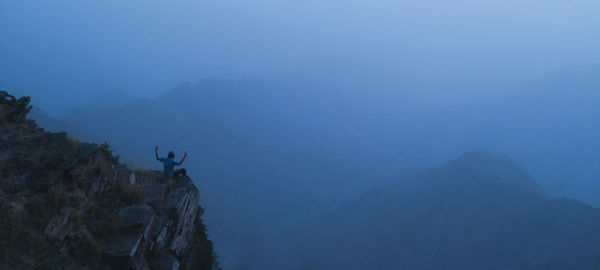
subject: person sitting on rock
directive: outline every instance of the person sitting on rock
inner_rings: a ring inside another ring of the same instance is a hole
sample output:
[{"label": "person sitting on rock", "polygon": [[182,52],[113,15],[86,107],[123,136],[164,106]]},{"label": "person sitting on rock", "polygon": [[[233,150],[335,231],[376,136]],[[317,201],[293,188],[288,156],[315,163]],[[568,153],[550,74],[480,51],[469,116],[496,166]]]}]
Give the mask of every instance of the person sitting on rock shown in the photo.
[{"label": "person sitting on rock", "polygon": [[173,151],[169,151],[167,158],[160,158],[158,155],[158,146],[155,146],[155,155],[157,160],[162,162],[164,166],[164,176],[168,178],[173,177],[185,176],[186,174],[186,170],[182,168],[183,169],[174,170],[175,165],[176,166],[180,166],[184,161],[187,156],[187,152],[184,152],[184,156],[178,163],[175,159],[174,161],[175,156]]}]

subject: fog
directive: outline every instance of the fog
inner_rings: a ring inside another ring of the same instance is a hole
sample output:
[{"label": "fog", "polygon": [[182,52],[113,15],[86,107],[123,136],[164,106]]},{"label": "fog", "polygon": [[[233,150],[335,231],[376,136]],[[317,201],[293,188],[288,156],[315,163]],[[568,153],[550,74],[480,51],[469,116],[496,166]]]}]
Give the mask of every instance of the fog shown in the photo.
[{"label": "fog", "polygon": [[[182,82],[211,77],[236,79],[250,77],[286,81],[312,81],[343,86],[376,84],[399,91],[421,92],[419,98],[430,101],[440,94],[445,98],[464,100],[499,84],[508,84],[535,76],[565,65],[592,63],[598,59],[600,41],[596,16],[600,6],[596,1],[573,1],[566,5],[563,1],[326,1],[179,1],[172,3],[161,1],[3,1],[0,5],[0,33],[1,81],[4,87],[21,91],[25,94],[38,96],[40,105],[53,114],[67,113],[74,103],[68,100],[82,101],[104,91],[119,89],[137,96],[154,96]],[[420,86],[421,89],[400,89],[399,85]],[[442,87],[449,84],[456,86],[450,89]],[[371,94],[360,88],[363,95]]]},{"label": "fog", "polygon": [[[186,166],[199,188],[209,231],[224,269],[443,269],[453,269],[527,266],[527,260],[495,265],[493,256],[464,265],[448,260],[456,254],[430,252],[434,246],[443,246],[434,235],[452,244],[453,235],[440,224],[464,224],[464,230],[482,232],[477,221],[451,223],[471,211],[509,211],[499,206],[509,199],[515,206],[514,221],[485,219],[495,224],[530,226],[526,210],[541,212],[539,220],[563,217],[547,209],[543,200],[564,197],[600,207],[599,159],[600,67],[600,1],[478,0],[377,1],[339,0],[278,1],[270,0],[242,1],[70,1],[0,1],[0,88],[16,94],[32,96],[36,120],[48,130],[66,130],[76,139],[110,143],[123,160],[133,166],[160,169],[160,164],[153,160],[153,145],[161,145],[161,151],[191,152]],[[494,169],[475,176],[533,182],[540,186],[515,193],[497,183],[481,186],[468,182],[479,165]],[[475,205],[488,205],[482,209],[448,199],[448,213],[438,214],[439,200],[459,195]],[[380,259],[375,246],[403,252],[402,261]],[[484,204],[479,196],[448,188],[445,181],[456,181],[462,188],[491,196]],[[396,244],[393,239],[413,238],[420,252]],[[353,266],[351,258],[371,252],[373,256]],[[478,151],[461,154],[474,148],[507,155],[510,159]],[[572,234],[564,241],[586,242]],[[565,246],[564,242],[544,243],[540,246]],[[396,228],[405,228],[409,236],[396,234]],[[394,210],[409,217],[398,221]],[[574,209],[561,203],[553,209]],[[566,229],[584,230],[571,223]],[[410,219],[413,212],[426,213]],[[481,249],[495,247],[483,242]],[[506,238],[495,234],[486,239]],[[423,231],[409,229],[425,225]]]}]

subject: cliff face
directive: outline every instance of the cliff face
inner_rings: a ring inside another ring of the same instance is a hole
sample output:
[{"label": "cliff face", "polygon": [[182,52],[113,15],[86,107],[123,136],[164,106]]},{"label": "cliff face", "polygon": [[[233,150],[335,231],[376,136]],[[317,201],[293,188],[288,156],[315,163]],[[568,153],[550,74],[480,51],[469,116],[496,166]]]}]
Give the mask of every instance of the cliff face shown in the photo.
[{"label": "cliff face", "polygon": [[0,269],[96,269],[217,269],[212,243],[207,237],[201,217],[203,210],[198,204],[199,192],[189,177],[166,179],[157,171],[133,170],[120,163],[106,144],[100,145],[78,142],[67,137],[65,133],[49,133],[38,127],[34,121],[25,119],[30,109],[29,98],[17,99],[0,90]]}]

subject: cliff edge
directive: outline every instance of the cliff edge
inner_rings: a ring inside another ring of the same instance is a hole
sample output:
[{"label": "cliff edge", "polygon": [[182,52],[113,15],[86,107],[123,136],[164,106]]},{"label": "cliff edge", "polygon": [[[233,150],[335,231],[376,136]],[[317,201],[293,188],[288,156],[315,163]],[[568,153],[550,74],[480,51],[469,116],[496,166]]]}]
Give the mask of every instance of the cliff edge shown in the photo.
[{"label": "cliff edge", "polygon": [[204,210],[198,203],[199,192],[188,176],[166,180],[159,171],[134,170],[120,163],[106,144],[82,143],[67,137],[66,133],[49,133],[38,127],[35,121],[25,119],[31,109],[29,97],[16,98],[0,90],[0,269],[218,269],[212,243],[208,238],[201,216]]}]

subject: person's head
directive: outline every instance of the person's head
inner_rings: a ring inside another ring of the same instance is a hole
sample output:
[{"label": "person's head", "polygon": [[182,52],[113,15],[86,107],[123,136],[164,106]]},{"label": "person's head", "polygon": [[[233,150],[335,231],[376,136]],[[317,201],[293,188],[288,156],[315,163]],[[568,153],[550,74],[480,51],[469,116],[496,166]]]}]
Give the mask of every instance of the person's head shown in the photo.
[{"label": "person's head", "polygon": [[169,151],[168,156],[168,158],[174,158],[175,156],[175,155],[173,151]]}]

